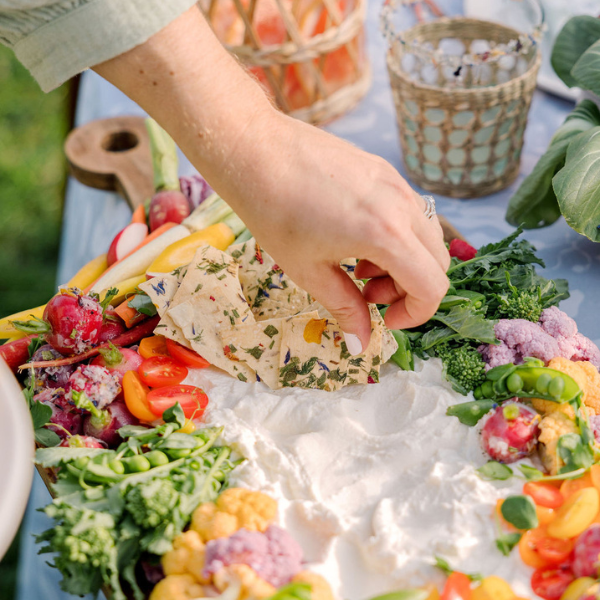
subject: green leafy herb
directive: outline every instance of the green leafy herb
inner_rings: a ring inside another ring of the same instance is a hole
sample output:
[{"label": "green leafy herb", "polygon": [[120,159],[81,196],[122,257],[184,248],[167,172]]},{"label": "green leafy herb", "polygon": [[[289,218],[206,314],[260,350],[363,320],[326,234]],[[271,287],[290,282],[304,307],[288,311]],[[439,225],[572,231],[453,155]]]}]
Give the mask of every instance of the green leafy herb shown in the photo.
[{"label": "green leafy herb", "polygon": [[508,480],[513,476],[513,472],[511,468],[504,464],[491,460],[483,466],[477,469],[477,471],[482,478],[486,480]]},{"label": "green leafy herb", "polygon": [[102,356],[105,362],[109,366],[114,366],[120,364],[123,360],[123,354],[113,343],[109,341],[109,348],[99,348],[99,352]]},{"label": "green leafy herb", "polygon": [[105,296],[103,300],[99,302],[104,312],[110,304],[110,303],[113,299],[113,298],[117,296],[119,292],[118,288],[114,287],[112,287],[107,291]]},{"label": "green leafy herb", "polygon": [[544,473],[538,469],[529,465],[523,464],[518,466],[520,470],[527,481],[538,481],[544,478]]},{"label": "green leafy herb", "polygon": [[522,530],[533,529],[539,524],[535,506],[531,497],[523,495],[517,496],[510,496],[503,501],[501,511],[503,518],[509,523],[513,525],[518,529]]},{"label": "green leafy herb", "polygon": [[80,409],[89,411],[90,413],[100,419],[102,415],[100,410],[95,406],[84,391],[80,391],[72,390],[71,395],[72,400],[75,406]]},{"label": "green leafy herb", "polygon": [[372,598],[371,600],[426,600],[429,598],[430,592],[426,590],[420,589],[406,589],[401,591],[392,592]]},{"label": "green leafy herb", "polygon": [[508,556],[512,550],[519,542],[523,534],[516,532],[511,533],[506,533],[499,536],[495,541],[496,545],[499,550],[504,556]]},{"label": "green leafy herb", "polygon": [[[455,572],[456,570],[452,568],[448,562],[443,558],[439,556],[434,556],[434,566],[441,570],[444,574],[448,576]],[[470,574],[466,574],[468,578],[472,581],[479,581],[483,578],[481,574],[477,573]]]},{"label": "green leafy herb", "polygon": [[130,299],[127,304],[129,307],[135,309],[138,313],[143,314],[147,316],[154,316],[157,314],[157,310],[150,297],[146,294],[142,292],[139,292]]},{"label": "green leafy herb", "polygon": [[242,348],[245,352],[253,357],[257,360],[259,360],[264,352],[264,348],[261,348],[260,346],[256,346],[252,348]]},{"label": "green leafy herb", "polygon": [[278,329],[271,324],[269,324],[264,330],[264,334],[271,338],[272,338],[279,333]]},{"label": "green leafy herb", "polygon": [[594,459],[594,454],[592,449],[589,444],[585,444],[580,434],[573,433],[560,435],[557,445],[557,451],[558,455],[564,463],[564,466],[559,470],[559,474],[568,473],[582,468],[587,469],[592,466]]},{"label": "green leafy herb", "polygon": [[45,341],[43,337],[33,337],[28,347],[28,352],[30,359],[36,351],[42,346],[45,345]]},{"label": "green leafy herb", "polygon": [[398,348],[391,358],[401,369],[408,371],[414,371],[414,355],[413,355],[409,338],[405,331],[401,330],[393,330],[392,333],[395,339],[398,344]]}]

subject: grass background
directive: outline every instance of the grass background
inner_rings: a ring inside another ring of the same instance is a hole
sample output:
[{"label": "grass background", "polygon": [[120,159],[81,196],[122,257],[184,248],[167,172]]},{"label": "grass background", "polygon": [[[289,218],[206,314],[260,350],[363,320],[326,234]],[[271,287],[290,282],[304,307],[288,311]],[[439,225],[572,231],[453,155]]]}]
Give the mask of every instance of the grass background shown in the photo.
[{"label": "grass background", "polygon": [[[29,74],[18,62],[10,50],[0,45],[0,169],[0,290],[0,317],[45,303],[54,292],[66,172],[66,166],[62,146],[69,127],[70,101],[70,87],[65,85],[49,94],[44,94]],[[11,548],[0,564],[0,599],[11,600],[14,596],[18,551],[18,535]]]}]

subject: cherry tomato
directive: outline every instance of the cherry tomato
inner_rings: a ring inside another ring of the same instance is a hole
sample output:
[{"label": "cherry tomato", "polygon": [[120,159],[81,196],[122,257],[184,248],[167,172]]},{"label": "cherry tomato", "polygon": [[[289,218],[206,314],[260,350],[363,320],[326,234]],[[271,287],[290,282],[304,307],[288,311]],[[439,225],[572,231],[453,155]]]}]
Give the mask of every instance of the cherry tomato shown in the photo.
[{"label": "cherry tomato", "polygon": [[572,552],[574,547],[574,542],[569,539],[559,539],[548,537],[540,539],[537,545],[537,552],[542,559],[553,565],[557,565],[562,563],[568,559]]},{"label": "cherry tomato", "polygon": [[532,591],[545,600],[559,600],[570,583],[574,581],[575,577],[568,566],[564,567],[554,567],[537,569],[533,574],[531,580]]},{"label": "cherry tomato", "polygon": [[467,575],[457,572],[453,572],[448,578],[442,592],[440,600],[470,600],[472,595],[471,582]]},{"label": "cherry tomato", "polygon": [[145,359],[155,356],[168,356],[169,354],[165,341],[165,337],[161,335],[155,335],[153,336],[142,339],[139,344],[138,353]]},{"label": "cherry tomato", "polygon": [[537,569],[550,566],[550,563],[545,559],[541,557],[538,551],[538,548],[541,542],[548,537],[545,527],[540,527],[528,530],[523,533],[518,545],[521,558],[526,565]]},{"label": "cherry tomato", "polygon": [[143,382],[151,387],[160,387],[177,385],[187,377],[188,369],[170,357],[166,356],[154,356],[144,360],[138,368],[138,372]]},{"label": "cherry tomato", "polygon": [[592,479],[590,472],[587,472],[582,476],[576,479],[566,480],[561,484],[560,491],[562,495],[565,500],[567,499],[580,490],[586,488],[590,487],[594,487]]},{"label": "cherry tomato", "polygon": [[210,363],[194,351],[170,339],[166,339],[166,346],[170,355],[175,359],[188,367],[197,368],[205,368],[210,366]]},{"label": "cherry tomato", "polygon": [[194,386],[186,385],[176,385],[159,388],[151,391],[147,394],[147,399],[150,409],[155,415],[160,417],[165,411],[176,403],[180,404],[186,417],[197,419],[201,418],[208,403],[208,398],[202,389]]},{"label": "cherry tomato", "polygon": [[558,489],[548,484],[541,482],[526,482],[523,487],[523,494],[530,496],[536,505],[553,509],[559,508],[564,503],[564,497]]},{"label": "cherry tomato", "polygon": [[154,421],[157,417],[150,409],[147,399],[149,389],[142,381],[139,375],[136,371],[129,371],[124,374],[122,384],[124,395],[125,403],[130,412],[141,421],[148,422]]}]

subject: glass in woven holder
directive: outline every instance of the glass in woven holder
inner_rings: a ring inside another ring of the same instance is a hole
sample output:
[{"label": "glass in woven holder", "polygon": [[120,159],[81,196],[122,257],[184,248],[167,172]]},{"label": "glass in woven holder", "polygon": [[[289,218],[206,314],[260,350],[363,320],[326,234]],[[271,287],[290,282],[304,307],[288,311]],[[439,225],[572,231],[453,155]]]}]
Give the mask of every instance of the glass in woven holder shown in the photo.
[{"label": "glass in woven holder", "polygon": [[353,107],[367,92],[372,78],[365,52],[364,24],[366,0],[200,0],[198,4],[220,40],[249,70],[258,80],[282,111],[309,123],[322,124],[341,115]]},{"label": "glass in woven holder", "polygon": [[[518,177],[524,130],[541,60],[537,39],[501,24],[483,20],[463,17],[443,17],[416,25],[402,32],[401,36],[390,35],[386,28],[391,22],[393,6],[387,3],[382,14],[382,25],[390,43],[386,59],[396,111],[404,162],[410,179],[422,188],[438,194],[459,198],[472,198],[487,195],[507,187]],[[467,50],[464,55],[450,56],[441,48],[460,43]],[[469,48],[480,47],[484,40],[489,46],[478,56],[468,52]],[[413,61],[422,66],[415,73]],[[507,65],[512,70],[507,77]]]}]

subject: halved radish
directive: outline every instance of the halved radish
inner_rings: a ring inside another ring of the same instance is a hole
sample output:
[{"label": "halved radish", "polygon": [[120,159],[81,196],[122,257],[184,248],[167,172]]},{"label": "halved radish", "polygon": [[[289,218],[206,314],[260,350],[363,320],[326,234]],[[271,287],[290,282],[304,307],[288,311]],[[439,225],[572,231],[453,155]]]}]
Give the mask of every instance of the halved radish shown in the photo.
[{"label": "halved radish", "polygon": [[135,222],[128,225],[115,236],[109,248],[107,255],[107,264],[110,266],[128,254],[140,244],[148,236],[148,227],[142,223]]},{"label": "halved radish", "polygon": [[153,231],[163,224],[170,222],[178,224],[182,222],[190,213],[190,205],[185,195],[180,190],[163,190],[156,193],[151,200],[149,211],[149,220],[150,230]]}]

